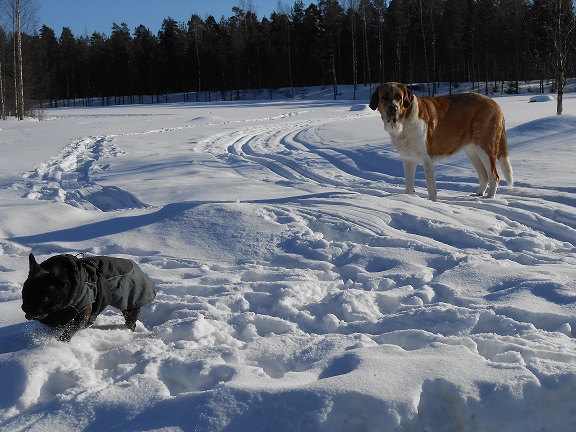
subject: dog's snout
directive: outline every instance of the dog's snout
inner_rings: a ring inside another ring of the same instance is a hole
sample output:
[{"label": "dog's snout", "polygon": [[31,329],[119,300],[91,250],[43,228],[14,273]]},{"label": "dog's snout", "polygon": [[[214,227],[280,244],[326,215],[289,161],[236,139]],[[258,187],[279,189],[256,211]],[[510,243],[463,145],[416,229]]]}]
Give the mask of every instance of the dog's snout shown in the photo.
[{"label": "dog's snout", "polygon": [[387,113],[394,114],[398,111],[398,107],[394,104],[389,104],[386,109]]}]

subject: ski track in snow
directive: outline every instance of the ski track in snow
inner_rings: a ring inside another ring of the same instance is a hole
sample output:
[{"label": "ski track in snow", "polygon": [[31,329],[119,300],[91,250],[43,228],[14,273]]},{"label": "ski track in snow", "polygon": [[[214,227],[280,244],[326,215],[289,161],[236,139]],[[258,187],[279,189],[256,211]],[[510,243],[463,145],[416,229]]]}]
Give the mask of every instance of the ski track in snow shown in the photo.
[{"label": "ski track in snow", "polygon": [[[239,256],[245,251],[245,261],[202,261],[164,256],[155,251],[127,249],[113,245],[93,252],[102,254],[125,253],[133,255],[158,284],[159,294],[153,306],[143,310],[142,322],[134,336],[120,329],[112,340],[105,332],[120,322],[117,313],[106,311],[95,329],[79,333],[78,342],[63,347],[55,341],[43,342],[37,331],[2,348],[3,353],[15,352],[28,344],[41,344],[42,352],[30,351],[24,362],[39,374],[18,401],[4,401],[3,422],[49,407],[65,415],[70,400],[96,407],[112,388],[116,397],[127,382],[147,388],[152,395],[183,398],[181,404],[210,409],[215,401],[202,395],[236,381],[248,386],[253,373],[267,377],[272,386],[288,390],[307,385],[318,390],[330,379],[353,379],[354,371],[367,367],[372,360],[360,348],[380,346],[383,354],[401,356],[412,351],[416,369],[419,356],[437,343],[456,358],[476,355],[498,369],[513,376],[508,389],[483,389],[486,394],[460,399],[440,366],[413,399],[385,409],[367,395],[364,408],[371,411],[375,425],[399,420],[391,412],[417,406],[421,417],[431,410],[459,411],[487,417],[499,400],[509,400],[513,411],[519,399],[554,400],[554,389],[561,385],[547,382],[547,375],[557,362],[576,364],[575,351],[558,347],[574,344],[576,317],[568,312],[576,300],[575,215],[573,198],[564,192],[521,184],[512,190],[503,186],[495,199],[487,200],[465,195],[475,188],[476,179],[437,175],[442,196],[439,203],[403,195],[403,175],[387,174],[370,155],[370,148],[334,146],[322,137],[325,126],[362,119],[366,113],[349,113],[331,118],[298,121],[299,111],[280,116],[233,122],[214,122],[143,131],[136,134],[170,133],[209,124],[235,125],[239,127],[203,139],[195,147],[232,166],[259,166],[263,169],[249,171],[255,180],[287,185],[305,192],[311,184],[326,193],[304,193],[298,198],[266,202],[208,203],[185,210],[198,228],[208,227],[215,213],[227,215],[238,224]],[[111,159],[125,157],[115,143],[122,134],[81,138],[67,146],[60,154],[25,175],[20,187],[27,198],[61,201],[83,209],[109,211],[150,207],[129,192],[113,185],[99,185],[99,174],[112,168]],[[257,242],[270,241],[269,250],[259,250],[248,224],[252,217],[262,218],[270,229]],[[364,404],[335,403],[330,409],[319,402],[318,408],[354,418]],[[56,350],[66,351],[72,364],[42,363]],[[534,310],[523,310],[514,305],[514,299],[523,296],[534,298]],[[402,412],[406,429],[421,427],[417,417]],[[575,277],[558,280],[554,274],[557,265]],[[275,406],[272,391],[264,394],[264,408]],[[108,422],[113,425],[126,409],[120,407]],[[150,420],[162,408],[141,415]],[[382,198],[363,202],[362,195]],[[541,306],[553,302],[550,311]],[[399,160],[388,160],[396,168]]]},{"label": "ski track in snow", "polygon": [[75,207],[91,210],[98,210],[107,211],[131,208],[147,207],[130,193],[114,186],[102,186],[97,184],[97,177],[99,173],[107,169],[106,159],[119,156],[121,152],[113,145],[114,136],[95,136],[81,138],[63,149],[59,155],[40,165],[32,172],[25,174],[23,183],[15,186],[24,189],[24,197],[33,199],[54,200],[66,203]]}]

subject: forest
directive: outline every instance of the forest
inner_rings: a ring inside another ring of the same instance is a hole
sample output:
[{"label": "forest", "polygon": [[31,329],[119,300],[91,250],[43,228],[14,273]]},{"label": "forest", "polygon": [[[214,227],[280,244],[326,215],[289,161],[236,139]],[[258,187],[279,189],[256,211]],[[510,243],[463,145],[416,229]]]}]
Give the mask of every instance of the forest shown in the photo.
[{"label": "forest", "polygon": [[[393,81],[423,84],[423,90],[434,95],[437,82],[448,82],[456,87],[459,82],[477,82],[479,92],[516,92],[520,81],[539,80],[540,86],[534,92],[543,91],[545,81],[563,87],[565,76],[574,76],[574,2],[570,0],[321,0],[308,5],[298,0],[293,4],[260,19],[249,7],[233,7],[229,17],[191,16],[188,22],[178,22],[167,16],[156,35],[143,25],[131,30],[125,23],[111,23],[111,34],[74,35],[69,28],[53,29],[41,24],[35,31],[21,32],[22,60],[22,81],[27,106],[38,105],[45,107],[121,103],[141,103],[145,95],[153,95],[158,102],[165,94],[182,93],[186,100],[201,101],[214,99],[233,100],[243,97],[242,91],[254,91],[265,94],[270,89],[282,88],[287,97],[301,97],[306,86],[330,86],[336,99],[339,84],[366,85],[370,83]],[[17,32],[5,25],[0,31],[0,75],[2,113],[14,113],[18,84],[15,51]]]}]

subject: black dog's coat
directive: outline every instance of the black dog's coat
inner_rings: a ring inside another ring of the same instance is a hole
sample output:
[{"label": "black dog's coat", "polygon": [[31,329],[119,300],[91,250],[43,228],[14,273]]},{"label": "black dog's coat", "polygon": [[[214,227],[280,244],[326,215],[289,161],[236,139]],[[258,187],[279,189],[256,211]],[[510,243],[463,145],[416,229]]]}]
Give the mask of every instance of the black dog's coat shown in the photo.
[{"label": "black dog's coat", "polygon": [[94,323],[98,315],[109,305],[121,310],[128,328],[134,331],[141,307],[153,301],[156,294],[156,287],[135,262],[127,259],[99,256],[84,258],[78,258],[72,255],[56,255],[39,264],[36,261],[34,255],[30,254],[29,259],[30,269],[28,277],[24,284],[22,293],[23,303],[22,307],[27,320],[36,320],[62,331],[59,340],[69,341],[76,332]]}]

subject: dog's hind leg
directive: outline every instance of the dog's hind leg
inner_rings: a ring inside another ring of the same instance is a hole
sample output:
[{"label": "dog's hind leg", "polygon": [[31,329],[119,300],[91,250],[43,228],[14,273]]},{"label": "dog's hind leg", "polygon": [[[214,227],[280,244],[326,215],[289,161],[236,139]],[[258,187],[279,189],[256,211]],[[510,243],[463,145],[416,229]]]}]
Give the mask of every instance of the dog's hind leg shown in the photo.
[{"label": "dog's hind leg", "polygon": [[139,317],[140,312],[140,308],[138,307],[136,308],[131,308],[123,310],[122,313],[125,319],[125,323],[127,328],[133,331],[134,331],[136,327],[136,323]]},{"label": "dog's hind leg", "polygon": [[498,187],[499,181],[499,176],[496,169],[496,161],[495,157],[488,154],[481,148],[477,146],[475,146],[477,153],[483,164],[488,176],[488,188],[486,196],[488,198],[492,198],[496,193]]},{"label": "dog's hind leg", "polygon": [[476,196],[483,196],[488,186],[488,174],[480,157],[477,151],[474,147],[474,145],[469,145],[464,149],[465,153],[469,159],[476,171],[479,181],[479,187],[476,193]]}]

